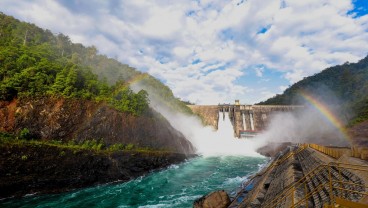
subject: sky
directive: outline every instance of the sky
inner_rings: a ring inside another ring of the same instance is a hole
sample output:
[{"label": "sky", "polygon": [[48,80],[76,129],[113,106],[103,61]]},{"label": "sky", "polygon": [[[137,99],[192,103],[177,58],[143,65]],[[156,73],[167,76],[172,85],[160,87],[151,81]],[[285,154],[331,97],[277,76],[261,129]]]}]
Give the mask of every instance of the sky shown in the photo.
[{"label": "sky", "polygon": [[175,96],[199,104],[233,103],[236,98],[243,104],[252,104],[281,93],[289,86],[307,76],[313,75],[328,67],[349,62],[356,62],[368,55],[368,0],[174,0],[15,0],[0,0],[0,11],[23,21],[33,23],[56,34],[61,33],[69,36],[73,42],[81,43],[87,46],[95,45],[99,52],[154,76],[171,88]]}]

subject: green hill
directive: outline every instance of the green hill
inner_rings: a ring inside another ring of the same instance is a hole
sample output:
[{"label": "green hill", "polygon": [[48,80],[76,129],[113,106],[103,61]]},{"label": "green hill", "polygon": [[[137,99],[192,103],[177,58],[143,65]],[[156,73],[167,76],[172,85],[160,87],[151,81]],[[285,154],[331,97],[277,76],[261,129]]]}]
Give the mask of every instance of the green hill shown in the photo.
[{"label": "green hill", "polygon": [[[147,74],[144,74],[129,66],[121,63],[104,55],[100,55],[94,46],[86,47],[78,43],[72,43],[68,36],[61,34],[54,35],[51,31],[42,29],[33,24],[25,23],[4,14],[0,12],[0,100],[10,100],[24,96],[40,96],[47,95],[107,101],[121,111],[129,112],[138,115],[144,111],[148,106],[147,92],[156,94],[151,96],[158,97],[161,102],[173,110],[179,111],[187,113],[191,113],[190,109],[183,103],[175,97],[170,89],[155,78]],[[135,93],[129,88],[130,80],[136,79],[136,77],[141,77],[140,83],[144,86],[142,90]]]},{"label": "green hill", "polygon": [[356,63],[347,63],[328,68],[319,73],[309,77],[307,77],[286,89],[283,94],[279,94],[263,102],[257,103],[263,105],[278,105],[301,104],[302,100],[300,97],[301,91],[304,91],[316,98],[320,100],[330,101],[332,100],[336,101],[343,111],[351,112],[349,119],[349,124],[352,125],[363,121],[368,120],[368,56]]}]

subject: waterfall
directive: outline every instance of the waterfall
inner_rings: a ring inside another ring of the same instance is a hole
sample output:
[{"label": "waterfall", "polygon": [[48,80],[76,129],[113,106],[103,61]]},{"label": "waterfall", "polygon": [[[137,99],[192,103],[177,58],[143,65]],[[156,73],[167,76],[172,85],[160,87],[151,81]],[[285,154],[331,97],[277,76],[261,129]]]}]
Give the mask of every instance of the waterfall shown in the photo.
[{"label": "waterfall", "polygon": [[218,125],[218,129],[217,134],[221,135],[222,139],[229,139],[234,137],[234,131],[233,126],[230,120],[229,113],[227,112],[223,112],[223,117],[222,121],[220,118]]},{"label": "waterfall", "polygon": [[243,130],[247,130],[247,129],[246,126],[247,128],[245,120],[245,116],[244,112],[242,112],[242,116],[243,126]]},{"label": "waterfall", "polygon": [[250,117],[251,129],[253,131],[254,131],[254,127],[253,114],[252,112],[249,112]]},{"label": "waterfall", "polygon": [[225,106],[217,112],[218,114],[218,126],[217,131],[210,126],[203,127],[201,120],[194,116],[188,116],[183,114],[170,111],[158,105],[154,105],[154,109],[159,112],[169,121],[172,126],[183,134],[193,145],[196,149],[197,154],[209,156],[220,155],[235,155],[258,156],[260,155],[255,151],[257,147],[255,142],[248,140],[246,141],[235,138],[233,124],[230,119],[228,110],[229,108]]}]

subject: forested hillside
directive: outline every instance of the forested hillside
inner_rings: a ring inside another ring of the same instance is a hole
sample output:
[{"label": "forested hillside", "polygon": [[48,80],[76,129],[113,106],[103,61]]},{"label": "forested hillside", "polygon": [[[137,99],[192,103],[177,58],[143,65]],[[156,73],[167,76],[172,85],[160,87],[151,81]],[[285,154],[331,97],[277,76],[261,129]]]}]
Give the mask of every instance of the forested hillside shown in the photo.
[{"label": "forested hillside", "polygon": [[368,56],[356,63],[348,63],[328,68],[319,73],[309,77],[307,77],[300,81],[292,85],[292,86],[285,90],[283,94],[277,95],[259,104],[265,105],[280,104],[301,104],[300,93],[301,91],[305,91],[322,100],[335,99],[336,97],[343,110],[351,112],[350,125],[362,122],[363,121],[368,120]]},{"label": "forested hillside", "polygon": [[132,81],[139,79],[146,87],[155,92],[160,100],[172,109],[190,113],[186,105],[174,97],[170,89],[153,77],[98,53],[96,48],[73,43],[68,37],[62,34],[55,35],[51,31],[42,29],[32,24],[22,22],[0,12],[0,149],[1,155],[0,198],[22,196],[26,194],[53,193],[114,181],[127,181],[157,169],[166,167],[175,162],[181,162],[186,158],[186,154],[192,154],[194,149],[191,143],[160,114],[149,107],[149,96],[146,90],[139,88],[134,91],[130,88]]},{"label": "forested hillside", "polygon": [[80,98],[99,101],[105,101],[121,111],[128,112],[138,116],[148,108],[148,93],[144,90],[140,90],[135,93],[130,89],[129,80],[133,80],[136,77],[142,77],[141,82],[149,89],[153,91],[163,100],[165,104],[176,110],[189,113],[191,112],[184,104],[174,97],[170,89],[153,77],[147,74],[143,74],[136,70],[115,60],[99,54],[95,47],[86,47],[81,44],[72,43],[68,36],[61,34],[54,35],[51,31],[42,29],[32,24],[22,22],[0,12],[0,100],[11,100],[18,97],[26,96],[28,97],[49,95],[54,96],[61,96],[69,98]]}]

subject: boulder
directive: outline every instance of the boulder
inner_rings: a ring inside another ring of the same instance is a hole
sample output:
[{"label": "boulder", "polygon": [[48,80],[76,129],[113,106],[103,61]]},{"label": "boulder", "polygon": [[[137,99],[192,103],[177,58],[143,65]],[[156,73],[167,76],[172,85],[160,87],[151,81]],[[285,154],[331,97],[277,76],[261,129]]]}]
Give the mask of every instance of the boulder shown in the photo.
[{"label": "boulder", "polygon": [[229,197],[227,193],[223,190],[218,190],[220,191],[216,191],[204,196],[196,200],[193,205],[194,208],[227,208],[230,204],[231,202]]}]

